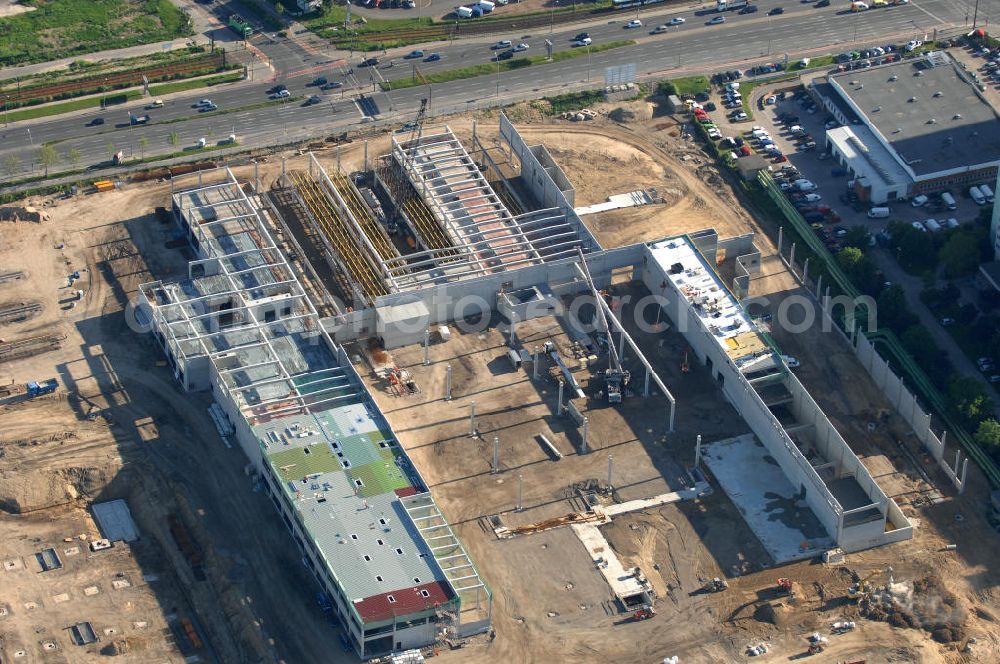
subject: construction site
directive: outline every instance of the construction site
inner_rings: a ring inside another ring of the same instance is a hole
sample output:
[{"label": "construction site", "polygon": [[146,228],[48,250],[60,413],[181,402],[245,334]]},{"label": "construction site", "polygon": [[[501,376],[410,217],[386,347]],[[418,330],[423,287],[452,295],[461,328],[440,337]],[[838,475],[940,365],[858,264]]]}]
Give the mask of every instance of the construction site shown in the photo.
[{"label": "construction site", "polygon": [[990,553],[997,535],[984,524],[988,487],[973,466],[958,487],[932,464],[919,436],[891,406],[837,330],[782,330],[747,312],[749,298],[769,297],[771,307],[804,290],[781,257],[779,234],[749,214],[728,182],[671,126],[638,120],[631,129],[598,119],[584,128],[553,120],[516,126],[503,113],[432,124],[421,112],[409,128],[317,151],[280,155],[99,193],[32,201],[44,216],[0,223],[0,522],[5,530],[0,607],[0,662],[153,661],[221,662],[454,661],[710,662],[814,657],[815,661],[991,662],[1000,657],[1000,603]]}]

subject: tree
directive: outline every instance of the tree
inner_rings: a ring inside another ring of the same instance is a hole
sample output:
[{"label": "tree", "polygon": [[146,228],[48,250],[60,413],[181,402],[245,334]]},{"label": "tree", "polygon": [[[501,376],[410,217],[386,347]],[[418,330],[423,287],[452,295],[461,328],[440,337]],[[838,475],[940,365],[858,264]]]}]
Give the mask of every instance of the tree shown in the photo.
[{"label": "tree", "polygon": [[909,309],[904,290],[896,283],[881,292],[876,300],[878,321],[880,325],[885,325],[897,333],[900,333],[915,322],[915,318]]},{"label": "tree", "polygon": [[4,170],[10,178],[22,169],[22,163],[20,158],[17,155],[11,154],[4,157],[3,164]]},{"label": "tree", "polygon": [[861,249],[869,245],[870,234],[864,226],[852,226],[847,230],[847,234],[840,240],[845,247],[853,247]]},{"label": "tree", "polygon": [[877,295],[881,285],[877,275],[877,269],[873,262],[857,247],[846,247],[836,254],[837,261],[850,280],[863,292],[870,295]]},{"label": "tree", "polygon": [[144,135],[138,139],[138,143],[141,153],[142,158],[144,159],[144,153],[147,146],[148,148],[148,140]]},{"label": "tree", "polygon": [[993,411],[993,404],[986,394],[984,387],[979,380],[968,376],[959,376],[952,380],[948,388],[948,392],[952,407],[958,417],[962,419],[967,426],[974,426],[988,414]]},{"label": "tree", "polygon": [[285,10],[285,8],[283,4],[279,2],[277,2],[274,6],[275,11],[279,14],[283,14]]},{"label": "tree", "polygon": [[113,159],[113,158],[115,151],[115,146],[112,142],[108,142],[105,147],[106,147],[109,157],[109,159]]},{"label": "tree", "polygon": [[40,146],[38,153],[38,160],[45,168],[45,176],[48,176],[50,167],[56,165],[59,161],[59,155],[54,146],[48,143]]},{"label": "tree", "polygon": [[175,131],[171,131],[168,138],[170,145],[176,148],[179,144],[179,134]]},{"label": "tree", "polygon": [[982,421],[979,425],[974,436],[975,441],[990,452],[994,452],[1000,449],[1000,422],[993,418],[989,418]]},{"label": "tree", "polygon": [[915,324],[908,327],[903,333],[900,340],[905,348],[912,354],[916,356],[931,356],[941,353],[932,336],[925,326],[919,324]]},{"label": "tree", "polygon": [[82,153],[77,148],[71,148],[66,155],[66,160],[75,168],[80,162],[82,157]]},{"label": "tree", "polygon": [[918,273],[933,269],[936,265],[937,255],[930,234],[901,223],[894,223],[889,226],[892,239],[892,245],[901,266],[910,273]]},{"label": "tree", "polygon": [[953,278],[969,275],[975,272],[980,262],[980,248],[977,239],[971,232],[955,232],[941,249],[939,256],[946,277]]}]

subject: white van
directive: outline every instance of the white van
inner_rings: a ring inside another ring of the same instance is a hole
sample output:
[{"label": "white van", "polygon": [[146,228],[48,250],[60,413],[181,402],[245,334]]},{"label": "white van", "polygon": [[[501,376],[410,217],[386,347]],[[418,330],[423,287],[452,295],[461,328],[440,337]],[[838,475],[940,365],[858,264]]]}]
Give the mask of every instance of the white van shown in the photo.
[{"label": "white van", "polygon": [[942,228],[941,224],[936,220],[932,218],[926,219],[923,223],[926,228],[931,231],[934,232],[940,231]]},{"label": "white van", "polygon": [[980,184],[979,188],[988,203],[994,202],[994,193],[990,187],[985,184]]},{"label": "white van", "polygon": [[958,228],[960,224],[956,218],[948,218],[946,221],[947,227],[950,229]]},{"label": "white van", "polygon": [[957,210],[957,204],[953,196],[948,192],[944,192],[940,195],[942,200],[946,205],[949,210]]},{"label": "white van", "polygon": [[928,197],[925,195],[918,195],[912,199],[911,203],[913,207],[921,207],[928,202]]},{"label": "white van", "polygon": [[867,216],[873,219],[888,218],[890,214],[890,209],[887,207],[873,207],[868,211]]},{"label": "white van", "polygon": [[969,190],[970,197],[974,200],[976,204],[980,205],[984,205],[986,202],[986,198],[981,189],[976,186],[972,186]]}]

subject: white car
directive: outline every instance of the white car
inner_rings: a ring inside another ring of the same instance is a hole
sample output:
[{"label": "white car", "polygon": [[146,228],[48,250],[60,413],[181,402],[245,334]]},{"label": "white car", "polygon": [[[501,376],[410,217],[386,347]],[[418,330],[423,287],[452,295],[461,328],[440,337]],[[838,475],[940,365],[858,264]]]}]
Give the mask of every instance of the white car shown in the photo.
[{"label": "white car", "polygon": [[585,38],[577,40],[572,43],[572,46],[577,47],[588,46],[592,44],[592,39],[589,37],[585,37]]},{"label": "white car", "polygon": [[523,52],[528,50],[530,46],[526,43],[522,42],[515,46],[513,50],[516,52]]},{"label": "white car", "polygon": [[776,103],[777,99],[778,98],[774,95],[770,95],[765,99],[765,103],[769,105],[772,105]]},{"label": "white car", "polygon": [[814,193],[809,193],[804,196],[804,200],[811,203],[814,202],[818,202],[822,200],[822,195]]},{"label": "white car", "polygon": [[664,24],[656,27],[652,30],[650,34],[656,35],[657,34],[662,34],[668,30],[668,25]]},{"label": "white car", "polygon": [[290,97],[290,93],[287,89],[283,89],[271,95],[273,99],[281,99]]},{"label": "white car", "polygon": [[913,221],[912,223],[911,221],[911,226],[915,229],[923,232],[927,232],[927,228],[919,221]]},{"label": "white car", "polygon": [[677,26],[685,23],[685,19],[681,17],[674,17],[666,24],[669,26]]},{"label": "white car", "polygon": [[509,48],[512,46],[511,40],[500,40],[491,47],[493,50],[497,50]]},{"label": "white car", "polygon": [[725,16],[716,16],[708,21],[705,25],[714,25],[721,24],[725,22]]},{"label": "white car", "polygon": [[732,121],[744,121],[748,119],[747,113],[743,112],[738,112],[732,116]]},{"label": "white car", "polygon": [[800,362],[796,358],[792,356],[782,355],[781,357],[784,363],[790,368],[796,368],[800,366]]},{"label": "white car", "polygon": [[906,52],[910,52],[922,46],[922,41],[918,40],[912,40],[907,42],[904,48]]},{"label": "white car", "polygon": [[631,29],[638,28],[642,27],[642,22],[638,19],[632,19],[623,27],[626,29]]},{"label": "white car", "polygon": [[209,99],[200,99],[195,105],[196,108],[201,107],[212,105],[212,101]]}]

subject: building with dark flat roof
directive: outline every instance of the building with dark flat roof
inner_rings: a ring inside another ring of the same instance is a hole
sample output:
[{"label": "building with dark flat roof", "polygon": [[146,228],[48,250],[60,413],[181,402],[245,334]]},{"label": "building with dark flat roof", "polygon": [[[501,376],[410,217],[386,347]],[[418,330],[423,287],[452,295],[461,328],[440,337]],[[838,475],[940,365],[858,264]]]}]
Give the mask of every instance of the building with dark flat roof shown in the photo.
[{"label": "building with dark flat roof", "polygon": [[864,69],[847,71],[829,76],[822,87],[814,86],[814,91],[824,98],[827,109],[844,125],[827,132],[827,147],[854,176],[858,193],[865,199],[878,203],[920,194],[965,187],[995,179],[1000,158],[1000,115],[976,88],[969,74],[944,52],[931,52],[922,57]]}]

